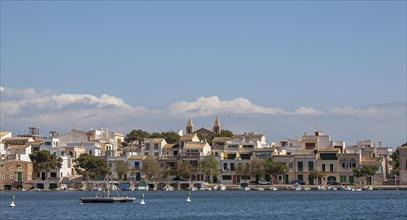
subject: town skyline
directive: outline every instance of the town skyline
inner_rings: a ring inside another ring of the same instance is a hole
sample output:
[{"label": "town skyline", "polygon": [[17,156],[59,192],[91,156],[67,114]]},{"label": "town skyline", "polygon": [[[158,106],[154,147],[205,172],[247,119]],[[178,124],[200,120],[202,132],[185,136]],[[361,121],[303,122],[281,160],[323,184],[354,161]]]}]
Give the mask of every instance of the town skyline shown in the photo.
[{"label": "town skyline", "polygon": [[340,1],[318,2],[242,1],[153,2],[143,1],[58,1],[0,1],[0,7],[0,130],[9,130],[16,134],[26,133],[31,126],[39,127],[44,133],[54,129],[62,133],[73,129],[107,128],[124,133],[138,128],[148,131],[176,131],[185,127],[186,120],[191,116],[196,127],[211,127],[215,116],[219,117],[224,128],[236,133],[252,132],[265,134],[269,143],[319,130],[337,139],[353,145],[358,140],[372,139],[394,148],[407,141],[407,88],[406,1],[368,1],[356,2]]}]

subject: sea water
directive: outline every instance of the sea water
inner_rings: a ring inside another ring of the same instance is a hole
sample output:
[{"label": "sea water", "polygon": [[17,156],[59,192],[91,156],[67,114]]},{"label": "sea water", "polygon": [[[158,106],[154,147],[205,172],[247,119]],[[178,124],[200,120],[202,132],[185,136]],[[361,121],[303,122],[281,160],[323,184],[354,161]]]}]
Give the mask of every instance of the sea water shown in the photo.
[{"label": "sea water", "polygon": [[[95,192],[85,191],[81,192],[73,191],[49,192],[0,192],[0,220],[47,219],[138,219],[226,219],[236,220],[241,219],[402,219],[407,220],[407,190],[390,190],[358,192],[346,191],[198,191],[190,192],[191,203],[186,202],[189,193],[185,191],[152,191],[144,192],[136,191],[120,192],[121,196],[136,197],[136,201],[131,203],[93,204],[80,204],[80,197],[95,196]],[[12,193],[15,197],[15,208],[9,208]],[[142,192],[144,195],[145,205],[140,205]]]}]

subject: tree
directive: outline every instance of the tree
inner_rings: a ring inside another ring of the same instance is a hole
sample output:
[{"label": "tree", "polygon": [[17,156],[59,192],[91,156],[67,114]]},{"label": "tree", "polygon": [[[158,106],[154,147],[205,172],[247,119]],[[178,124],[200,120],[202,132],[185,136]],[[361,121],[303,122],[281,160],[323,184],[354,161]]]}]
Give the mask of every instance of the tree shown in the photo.
[{"label": "tree", "polygon": [[[393,166],[394,169],[398,169],[400,167],[399,160],[399,148],[397,148],[396,151],[393,152],[391,156],[392,160]],[[407,144],[407,143],[405,144],[406,146]]]},{"label": "tree", "polygon": [[161,134],[168,144],[173,144],[178,143],[180,139],[180,135],[178,133],[171,131],[167,132],[162,132]]},{"label": "tree", "polygon": [[75,164],[74,167],[77,173],[83,175],[83,179],[86,180],[89,178],[102,179],[103,179],[106,174],[110,173],[106,160],[103,158],[84,153],[79,156],[76,160],[74,160]]},{"label": "tree", "polygon": [[285,163],[281,162],[275,162],[272,158],[268,158],[268,159],[264,161],[264,165],[265,173],[274,176],[272,177],[276,177],[272,179],[276,179],[277,176],[285,173],[285,170],[288,170],[287,166]]},{"label": "tree", "polygon": [[369,177],[375,175],[376,171],[378,170],[378,166],[372,165],[365,165],[358,168],[353,168],[354,176],[361,177],[366,177],[366,183],[369,183]]},{"label": "tree", "polygon": [[217,176],[218,172],[218,162],[215,157],[214,155],[209,155],[200,160],[199,163],[200,169],[201,167],[204,173],[204,174],[210,178],[210,182],[212,182],[212,180],[213,176]]},{"label": "tree", "polygon": [[55,154],[51,154],[49,151],[45,150],[39,150],[41,151],[36,151],[29,155],[30,158],[33,164],[33,166],[34,172],[39,173],[47,173],[53,169],[60,168],[62,167],[62,162],[63,162],[62,158],[58,157],[57,158]]},{"label": "tree", "polygon": [[125,180],[127,180],[127,174],[129,170],[129,163],[128,161],[120,160],[118,162],[117,160],[115,164],[116,168],[116,171],[118,175],[118,179],[120,180],[124,177]]},{"label": "tree", "polygon": [[242,180],[242,176],[248,176],[250,173],[250,165],[245,163],[239,163],[236,168],[236,175],[238,175]]},{"label": "tree", "polygon": [[140,144],[146,138],[150,136],[151,135],[147,132],[139,129],[137,130],[133,130],[129,133],[128,133],[124,139],[124,143],[123,144],[124,146],[128,146],[131,143],[135,141],[138,141]]},{"label": "tree", "polygon": [[314,169],[315,170],[310,171],[309,176],[312,179],[317,179],[318,181],[317,185],[318,184],[321,184],[321,180],[325,175],[325,174],[321,172]]},{"label": "tree", "polygon": [[184,179],[190,179],[191,171],[192,167],[190,163],[186,161],[180,160],[179,160],[177,164],[177,177]]},{"label": "tree", "polygon": [[261,178],[259,177],[263,177],[265,173],[264,164],[264,160],[263,160],[256,158],[252,160],[251,159],[250,166],[250,173],[251,177],[255,177],[256,181],[257,181]]},{"label": "tree", "polygon": [[216,134],[215,137],[232,137],[233,135],[233,133],[232,132],[228,130],[223,130],[223,128],[220,132],[220,134]]},{"label": "tree", "polygon": [[146,177],[147,181],[151,180],[153,178],[158,179],[159,177],[160,172],[160,168],[157,160],[153,157],[148,157],[143,161],[142,172],[145,177]]}]

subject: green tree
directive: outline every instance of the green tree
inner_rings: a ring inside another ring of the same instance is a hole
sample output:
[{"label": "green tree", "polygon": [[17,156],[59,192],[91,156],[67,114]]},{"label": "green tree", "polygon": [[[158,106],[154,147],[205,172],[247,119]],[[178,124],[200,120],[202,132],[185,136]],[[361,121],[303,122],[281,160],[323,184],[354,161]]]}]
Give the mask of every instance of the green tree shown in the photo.
[{"label": "green tree", "polygon": [[35,173],[43,173],[41,172],[47,173],[53,169],[61,168],[63,162],[62,158],[58,157],[54,154],[51,154],[49,151],[45,150],[38,150],[40,151],[36,151],[29,155],[30,159],[33,164],[33,168]]},{"label": "green tree", "polygon": [[126,146],[127,146],[131,143],[135,141],[138,141],[140,144],[146,138],[147,138],[151,135],[147,132],[139,129],[137,130],[133,130],[129,133],[128,133],[124,139],[123,145]]},{"label": "green tree", "polygon": [[252,159],[250,163],[250,173],[251,177],[255,177],[256,181],[260,180],[259,179],[265,175],[264,160],[263,160],[256,158],[254,159]]},{"label": "green tree", "polygon": [[147,181],[149,181],[153,178],[155,178],[157,181],[160,175],[160,169],[158,161],[153,157],[147,157],[143,162],[142,168],[142,172],[145,177],[146,177]]},{"label": "green tree", "polygon": [[103,158],[84,153],[79,156],[76,160],[74,160],[75,164],[74,167],[77,173],[83,175],[83,179],[86,180],[89,178],[102,179],[106,176],[105,175],[110,173],[110,171],[107,165],[107,161]]},{"label": "green tree", "polygon": [[184,179],[188,179],[189,180],[190,178],[192,166],[188,161],[178,160],[177,165],[177,177]]},{"label": "green tree", "polygon": [[162,173],[162,175],[161,175],[164,180],[169,181],[176,175],[176,173],[174,167],[171,166],[167,164],[161,171]]},{"label": "green tree", "polygon": [[216,134],[215,137],[232,137],[233,135],[233,133],[232,132],[228,130],[223,130],[223,128],[220,132],[220,134]]},{"label": "green tree", "polygon": [[309,177],[313,179],[317,179],[318,181],[317,183],[318,185],[321,184],[321,180],[325,175],[325,174],[319,171],[314,169],[315,170],[310,171],[309,176]]},{"label": "green tree", "polygon": [[214,155],[209,155],[200,160],[199,163],[200,168],[201,168],[206,176],[209,177],[210,182],[212,182],[213,178],[213,176],[217,176],[218,172],[218,162],[215,157]]},{"label": "green tree", "polygon": [[118,179],[121,180],[122,180],[124,176],[124,180],[127,180],[127,174],[129,170],[129,163],[128,161],[120,160],[118,162],[117,160],[115,164],[116,168],[116,171],[118,175]]},{"label": "green tree", "polygon": [[161,134],[168,144],[173,144],[178,143],[180,139],[180,135],[177,133],[173,131],[168,131],[170,132],[162,132]]},{"label": "green tree", "polygon": [[[397,148],[396,151],[393,152],[391,156],[392,160],[393,167],[394,169],[398,169],[400,167],[399,160],[399,148]],[[407,144],[407,143],[405,144],[406,146]]]},{"label": "green tree", "polygon": [[282,162],[276,162],[271,158],[269,158],[264,161],[264,165],[265,173],[270,175],[273,176],[273,179],[276,180],[278,175],[281,175],[285,173],[285,170],[288,170],[288,168],[286,164]]},{"label": "green tree", "polygon": [[370,176],[374,176],[377,170],[378,170],[378,166],[372,165],[364,165],[359,168],[355,168],[353,169],[354,175],[355,176],[362,178],[360,177],[366,177],[366,183],[368,183],[369,179]]},{"label": "green tree", "polygon": [[243,176],[249,176],[250,174],[250,165],[246,163],[241,163],[237,164],[236,171],[236,173],[239,177],[241,181],[242,177]]}]

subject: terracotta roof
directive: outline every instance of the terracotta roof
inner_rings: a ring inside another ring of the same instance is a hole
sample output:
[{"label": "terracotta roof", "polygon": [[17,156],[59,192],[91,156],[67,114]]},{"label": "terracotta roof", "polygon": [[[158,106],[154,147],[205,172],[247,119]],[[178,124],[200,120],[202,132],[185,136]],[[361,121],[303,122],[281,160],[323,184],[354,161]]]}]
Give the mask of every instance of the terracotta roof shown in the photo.
[{"label": "terracotta roof", "polygon": [[163,148],[166,149],[171,149],[175,147],[175,146],[179,147],[178,146],[177,144],[166,144],[166,146],[165,144]]},{"label": "terracotta roof", "polygon": [[180,141],[188,141],[192,140],[195,136],[197,134],[184,134],[181,138],[180,136]]},{"label": "terracotta roof", "polygon": [[260,138],[264,136],[263,134],[239,134],[237,135],[233,135],[233,138],[243,138],[241,137],[250,138]]},{"label": "terracotta roof", "polygon": [[192,149],[202,149],[205,145],[206,147],[206,143],[194,142],[189,142],[191,143],[186,143],[186,146],[183,148]]},{"label": "terracotta roof", "polygon": [[3,141],[7,141],[20,140],[27,140],[27,141],[33,138],[29,137],[10,137],[8,138],[4,138]]},{"label": "terracotta roof", "polygon": [[214,142],[226,142],[231,140],[231,137],[216,137],[212,140],[212,144]]},{"label": "terracotta roof", "polygon": [[32,145],[11,145],[5,150],[24,150]]},{"label": "terracotta roof", "polygon": [[130,156],[126,159],[131,160],[143,160],[148,156],[142,155],[133,155],[131,156]]},{"label": "terracotta roof", "polygon": [[10,133],[11,132],[1,131],[0,133],[0,137],[2,137]]},{"label": "terracotta roof", "polygon": [[147,138],[143,141],[145,142],[160,143],[165,139],[163,138]]}]

